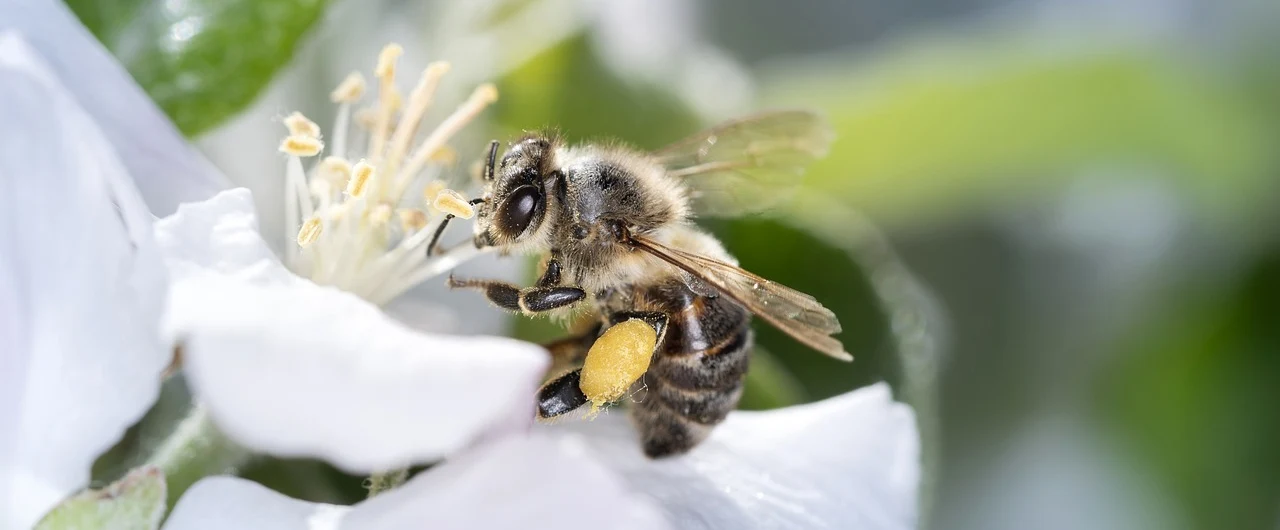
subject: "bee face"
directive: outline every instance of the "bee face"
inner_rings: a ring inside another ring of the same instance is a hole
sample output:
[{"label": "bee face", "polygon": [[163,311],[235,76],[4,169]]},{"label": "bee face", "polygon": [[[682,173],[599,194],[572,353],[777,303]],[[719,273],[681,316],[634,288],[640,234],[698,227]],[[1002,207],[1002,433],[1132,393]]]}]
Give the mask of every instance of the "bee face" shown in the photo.
[{"label": "bee face", "polygon": [[548,216],[547,183],[549,177],[553,177],[554,144],[550,139],[538,136],[524,139],[512,146],[502,158],[500,165],[487,174],[489,193],[485,204],[478,213],[475,242],[477,246],[506,246],[533,240],[539,232]]}]

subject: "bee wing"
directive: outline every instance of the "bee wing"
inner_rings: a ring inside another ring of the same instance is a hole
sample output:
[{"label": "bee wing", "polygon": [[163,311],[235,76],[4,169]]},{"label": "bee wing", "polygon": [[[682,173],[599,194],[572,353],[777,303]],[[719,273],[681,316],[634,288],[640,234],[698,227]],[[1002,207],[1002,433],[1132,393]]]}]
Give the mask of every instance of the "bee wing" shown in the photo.
[{"label": "bee wing", "polygon": [[842,344],[829,335],[842,331],[836,315],[823,306],[813,297],[758,276],[731,264],[664,245],[644,236],[632,236],[631,241],[636,247],[669,263],[718,290],[722,294],[742,305],[748,310],[799,341],[822,353],[841,360],[852,361],[852,356],[844,350]]},{"label": "bee wing", "polygon": [[813,161],[825,155],[835,135],[823,117],[811,112],[798,110],[786,110],[762,113],[722,124],[674,143],[654,153],[671,175],[682,180],[691,193],[695,211],[701,214],[716,216],[732,216],[766,209],[785,196],[789,189],[799,183],[805,167]]}]

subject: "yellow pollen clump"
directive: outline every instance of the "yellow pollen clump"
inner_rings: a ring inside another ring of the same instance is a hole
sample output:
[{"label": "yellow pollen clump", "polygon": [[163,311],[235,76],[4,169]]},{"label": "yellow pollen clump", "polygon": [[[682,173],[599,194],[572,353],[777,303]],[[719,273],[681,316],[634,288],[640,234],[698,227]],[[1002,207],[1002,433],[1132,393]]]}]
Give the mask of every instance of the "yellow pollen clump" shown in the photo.
[{"label": "yellow pollen clump", "polygon": [[315,137],[303,135],[294,134],[285,138],[280,145],[279,150],[289,155],[303,157],[308,157],[317,155],[323,149],[323,143]]},{"label": "yellow pollen clump", "polygon": [[321,130],[319,126],[299,112],[295,111],[284,119],[284,123],[292,135],[309,136],[315,138],[321,137]]},{"label": "yellow pollen clump", "polygon": [[586,356],[580,375],[580,388],[593,405],[593,410],[618,399],[647,371],[651,361],[657,338],[655,330],[643,320],[632,319],[617,324],[607,329],[595,342]]},{"label": "yellow pollen clump", "polygon": [[473,206],[461,195],[457,192],[449,189],[443,189],[437,195],[432,204],[434,208],[442,212],[464,219],[469,219],[474,216],[475,211]]},{"label": "yellow pollen clump", "polygon": [[298,245],[305,248],[317,240],[322,232],[322,223],[320,217],[314,215],[306,221],[298,232],[296,240]]},{"label": "yellow pollen clump", "polygon": [[424,185],[423,194],[426,204],[430,205],[434,205],[436,199],[442,191],[446,190],[446,184],[440,180],[434,180]]},{"label": "yellow pollen clump", "polygon": [[362,96],[366,87],[366,83],[362,75],[358,72],[352,72],[331,92],[330,99],[335,103],[353,103],[359,100]]},{"label": "yellow pollen clump", "polygon": [[400,209],[397,212],[402,228],[406,233],[415,232],[422,229],[426,226],[428,218],[426,212],[416,209]]},{"label": "yellow pollen clump", "polygon": [[369,181],[373,178],[375,171],[373,167],[362,159],[352,168],[352,177],[348,182],[346,190],[347,195],[354,198],[361,197],[368,187]]}]

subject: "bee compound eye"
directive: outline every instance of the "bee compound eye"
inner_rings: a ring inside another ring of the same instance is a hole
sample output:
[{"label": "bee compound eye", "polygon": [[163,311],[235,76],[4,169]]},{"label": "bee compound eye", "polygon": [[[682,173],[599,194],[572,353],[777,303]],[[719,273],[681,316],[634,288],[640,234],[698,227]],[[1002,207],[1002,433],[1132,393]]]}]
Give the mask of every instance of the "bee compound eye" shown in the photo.
[{"label": "bee compound eye", "polygon": [[541,208],[543,200],[541,192],[535,186],[527,185],[519,187],[513,191],[504,203],[501,209],[500,221],[503,231],[518,237],[528,229],[537,212]]}]

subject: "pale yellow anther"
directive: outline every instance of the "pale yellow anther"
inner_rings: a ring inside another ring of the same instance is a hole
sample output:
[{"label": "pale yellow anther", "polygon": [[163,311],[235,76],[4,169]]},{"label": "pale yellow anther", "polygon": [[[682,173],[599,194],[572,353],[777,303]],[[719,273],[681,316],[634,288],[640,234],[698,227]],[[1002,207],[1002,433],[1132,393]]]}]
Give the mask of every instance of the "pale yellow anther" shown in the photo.
[{"label": "pale yellow anther", "polygon": [[305,248],[316,241],[319,237],[322,231],[322,222],[319,216],[313,216],[305,221],[298,233],[296,240],[298,245]]},{"label": "pale yellow anther", "polygon": [[279,148],[280,151],[293,156],[308,157],[317,155],[323,149],[323,143],[317,138],[310,136],[294,134],[287,137],[283,140]]},{"label": "pale yellow anther", "polygon": [[353,165],[352,172],[352,176],[348,182],[346,190],[346,194],[351,197],[356,198],[363,196],[370,182],[374,176],[375,171],[374,167],[363,160]]},{"label": "pale yellow anther", "polygon": [[368,217],[373,226],[378,227],[385,226],[390,220],[395,210],[388,204],[383,203],[377,205],[368,212]]},{"label": "pale yellow anther", "polygon": [[457,152],[448,145],[439,147],[430,157],[428,161],[447,166],[452,166],[456,164],[458,159]]},{"label": "pale yellow anther", "polygon": [[366,87],[366,83],[362,75],[358,72],[351,72],[330,94],[330,99],[335,103],[353,103],[359,100],[362,96]]},{"label": "pale yellow anther", "polygon": [[491,83],[486,83],[477,87],[469,99],[482,107],[496,102],[498,98],[498,91],[495,85]]},{"label": "pale yellow anther", "polygon": [[320,164],[318,169],[319,175],[323,179],[331,181],[334,185],[344,186],[352,171],[352,166],[350,162],[341,157],[335,156],[328,156]]},{"label": "pale yellow anther", "polygon": [[423,196],[426,204],[433,205],[440,193],[446,189],[446,184],[440,180],[434,180],[425,184],[423,191]]},{"label": "pale yellow anther", "polygon": [[580,376],[580,389],[593,404],[593,410],[620,398],[648,369],[656,343],[657,336],[653,327],[641,320],[631,319],[612,326],[597,339],[585,357]]},{"label": "pale yellow anther", "polygon": [[475,212],[474,208],[462,195],[455,191],[448,189],[444,189],[438,193],[432,204],[434,208],[444,213],[465,219],[469,219],[474,216]]},{"label": "pale yellow anther", "polygon": [[396,62],[403,53],[403,49],[399,44],[392,43],[385,46],[381,51],[378,58],[375,70],[375,76],[384,81],[388,81],[394,77]]},{"label": "pale yellow anther", "polygon": [[299,112],[295,111],[288,116],[283,120],[291,135],[309,136],[315,138],[321,137],[321,130],[319,126]]},{"label": "pale yellow anther", "polygon": [[402,228],[405,233],[409,233],[416,232],[426,227],[428,217],[425,211],[414,209],[400,209],[397,212]]}]

